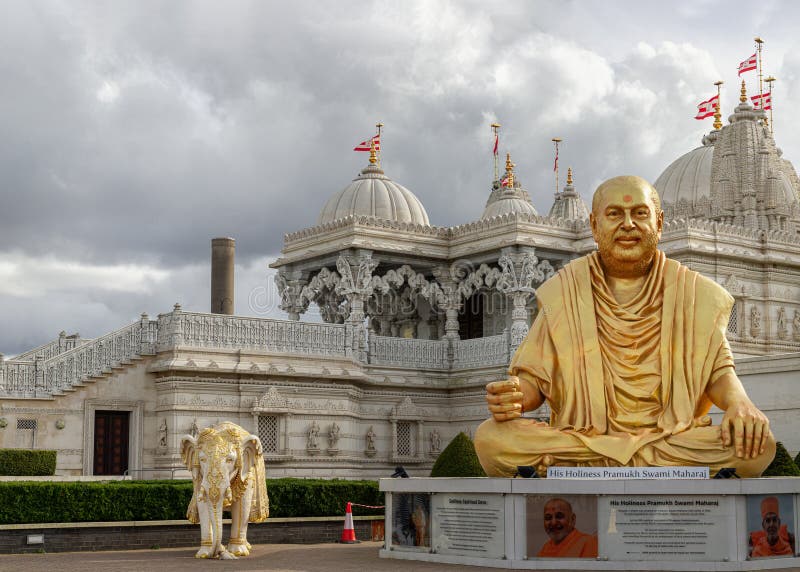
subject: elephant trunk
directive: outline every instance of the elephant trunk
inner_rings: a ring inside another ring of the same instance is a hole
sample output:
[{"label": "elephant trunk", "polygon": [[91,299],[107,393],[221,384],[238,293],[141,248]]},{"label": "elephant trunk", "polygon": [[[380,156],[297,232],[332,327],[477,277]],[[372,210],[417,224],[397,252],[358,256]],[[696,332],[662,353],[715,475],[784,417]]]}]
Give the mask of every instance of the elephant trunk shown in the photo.
[{"label": "elephant trunk", "polygon": [[224,506],[229,503],[231,498],[230,481],[227,471],[220,466],[212,464],[202,485],[207,503],[212,545],[211,558],[224,557],[225,550],[222,544],[222,534],[223,528],[222,523]]},{"label": "elephant trunk", "polygon": [[209,520],[210,526],[212,546],[211,549],[211,557],[214,558],[219,557],[222,551],[222,502],[220,498],[220,501],[216,503],[208,503]]}]

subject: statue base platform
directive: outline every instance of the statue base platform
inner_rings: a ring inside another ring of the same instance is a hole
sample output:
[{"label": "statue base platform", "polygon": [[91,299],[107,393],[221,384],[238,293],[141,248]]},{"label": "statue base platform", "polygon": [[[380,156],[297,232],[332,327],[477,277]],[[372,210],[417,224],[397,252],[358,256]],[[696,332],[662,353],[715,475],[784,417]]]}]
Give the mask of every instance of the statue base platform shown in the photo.
[{"label": "statue base platform", "polygon": [[[385,492],[385,542],[380,557],[512,569],[555,570],[607,570],[724,571],[765,570],[800,566],[797,532],[800,527],[800,478],[720,479],[588,479],[401,478],[380,480],[380,490]],[[773,511],[780,522],[762,518]],[[545,527],[545,513],[553,526]]]}]

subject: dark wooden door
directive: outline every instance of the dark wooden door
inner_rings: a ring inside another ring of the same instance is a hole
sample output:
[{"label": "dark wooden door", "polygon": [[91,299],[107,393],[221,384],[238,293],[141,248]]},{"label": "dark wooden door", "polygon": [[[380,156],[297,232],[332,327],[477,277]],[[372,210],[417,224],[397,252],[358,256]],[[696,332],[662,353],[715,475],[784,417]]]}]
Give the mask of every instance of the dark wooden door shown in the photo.
[{"label": "dark wooden door", "polygon": [[95,411],[94,469],[93,475],[121,475],[128,469],[129,451],[129,424],[130,412],[108,411]]}]

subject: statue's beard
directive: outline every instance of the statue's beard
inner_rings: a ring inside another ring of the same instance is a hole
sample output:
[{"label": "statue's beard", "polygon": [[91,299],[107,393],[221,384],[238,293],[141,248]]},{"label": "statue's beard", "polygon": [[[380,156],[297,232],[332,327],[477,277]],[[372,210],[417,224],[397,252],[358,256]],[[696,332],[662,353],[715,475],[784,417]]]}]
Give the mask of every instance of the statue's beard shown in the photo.
[{"label": "statue's beard", "polygon": [[[655,232],[637,230],[632,232],[619,231],[612,235],[603,235],[598,238],[598,249],[605,271],[613,276],[624,277],[635,277],[644,275],[649,269],[657,250],[658,236]],[[622,237],[634,237],[640,239],[635,245],[626,247],[619,244],[616,240]]]}]

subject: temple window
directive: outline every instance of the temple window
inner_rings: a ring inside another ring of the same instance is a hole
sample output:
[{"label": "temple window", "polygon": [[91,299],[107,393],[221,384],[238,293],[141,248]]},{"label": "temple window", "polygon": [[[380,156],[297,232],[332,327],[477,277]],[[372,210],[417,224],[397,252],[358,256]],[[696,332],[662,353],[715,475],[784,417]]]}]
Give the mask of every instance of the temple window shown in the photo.
[{"label": "temple window", "polygon": [[258,418],[258,433],[263,449],[264,453],[279,453],[279,429],[278,416],[274,415],[260,415]]}]

